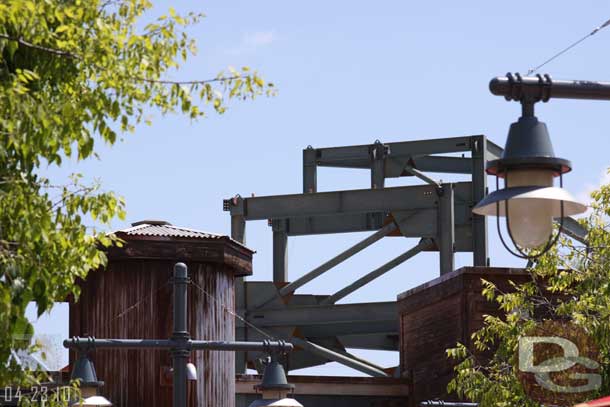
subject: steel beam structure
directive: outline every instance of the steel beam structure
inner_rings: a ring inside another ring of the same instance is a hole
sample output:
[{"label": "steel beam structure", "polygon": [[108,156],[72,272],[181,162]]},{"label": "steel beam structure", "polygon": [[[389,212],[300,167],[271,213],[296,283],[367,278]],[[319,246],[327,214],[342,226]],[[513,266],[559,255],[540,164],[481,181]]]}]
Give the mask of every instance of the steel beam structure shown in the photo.
[{"label": "steel beam structure", "polygon": [[[433,172],[471,175],[473,201],[477,202],[487,194],[485,167],[487,160],[499,158],[503,152],[502,148],[491,142],[481,135],[474,136],[416,141],[385,143],[384,156],[384,177],[389,178],[408,176],[415,176],[433,185],[437,182],[424,173]],[[315,149],[309,147],[309,158],[315,154],[317,158],[316,167],[308,166],[309,171],[320,166],[348,168],[371,169],[371,174],[376,163],[376,158],[373,153],[381,149],[377,142],[371,145],[366,145],[324,148]],[[472,215],[472,239],[473,265],[478,266],[488,266],[487,231],[487,224],[485,218],[477,215]],[[439,156],[435,154],[450,154],[452,153],[470,153],[471,157]],[[447,272],[449,257],[445,251],[445,263],[441,267],[441,273]],[[309,179],[315,179],[315,174],[309,173]]]},{"label": "steel beam structure", "polygon": [[[273,308],[252,311],[248,312],[248,321],[261,329],[266,330],[290,326],[292,330],[298,330],[304,335],[310,337],[368,335],[379,333],[386,335],[397,334],[398,330],[397,310],[395,302],[379,302],[375,303],[341,304],[335,305],[313,304],[301,306],[288,304],[284,306],[277,306]],[[236,321],[239,327],[244,327],[243,321]]]},{"label": "steel beam structure", "polygon": [[[236,197],[224,201],[224,209],[231,212],[232,238],[245,243],[245,221],[268,220],[273,230],[273,280],[277,286],[258,285],[255,293],[240,278],[236,286],[236,299],[241,314],[251,323],[280,335],[303,335],[303,347],[317,356],[320,363],[330,360],[340,361],[349,355],[338,348],[342,346],[364,346],[371,349],[392,349],[398,332],[394,321],[359,318],[342,305],[333,304],[423,250],[439,252],[439,267],[441,275],[453,271],[455,251],[472,252],[474,266],[489,266],[486,218],[472,214],[472,207],[487,194],[486,162],[503,156],[503,149],[481,135],[463,137],[399,142],[324,148],[307,147],[303,152],[303,194],[246,198]],[[422,239],[419,245],[329,296],[295,295],[295,291],[385,236],[397,234]],[[354,232],[369,231],[373,234],[290,283],[286,255],[287,239],[292,236]],[[317,167],[370,169],[371,189],[322,192],[317,192]],[[385,178],[416,176],[427,185],[385,188]],[[573,219],[566,217],[562,231],[583,242],[586,231]],[[469,181],[453,183],[440,183],[426,173],[465,174]],[[257,338],[259,334],[238,323],[238,329],[244,339]],[[238,361],[238,372],[245,370],[245,358]],[[361,304],[374,310],[374,304]],[[352,359],[346,365],[357,366]],[[309,361],[302,359],[295,366]],[[314,344],[306,338],[316,338]]]},{"label": "steel beam structure", "polygon": [[444,184],[436,191],[439,196],[438,227],[437,243],[439,250],[439,268],[441,274],[445,274],[454,270],[455,236],[455,197],[454,184]]},{"label": "steel beam structure", "polygon": [[293,344],[306,350],[312,353],[323,357],[332,361],[338,362],[344,365],[374,377],[389,377],[389,375],[384,371],[374,367],[369,362],[365,363],[359,360],[350,357],[301,338],[294,337],[290,340]]},{"label": "steel beam structure", "polygon": [[273,281],[276,283],[283,283],[288,281],[288,261],[287,257],[288,243],[288,235],[286,231],[286,220],[272,220],[273,240]]},{"label": "steel beam structure", "polygon": [[427,248],[432,247],[433,243],[431,239],[422,239],[422,241],[416,246],[381,266],[340,290],[323,300],[320,304],[325,305],[333,304],[367,284],[408,260]]},{"label": "steel beam structure", "polygon": [[[299,288],[333,268],[389,234],[395,231],[398,228],[394,222],[388,224],[370,236],[344,251],[292,282],[278,290],[279,296],[284,297],[291,294]],[[266,298],[261,301],[256,301],[252,308],[259,308],[275,298],[276,295]]]}]

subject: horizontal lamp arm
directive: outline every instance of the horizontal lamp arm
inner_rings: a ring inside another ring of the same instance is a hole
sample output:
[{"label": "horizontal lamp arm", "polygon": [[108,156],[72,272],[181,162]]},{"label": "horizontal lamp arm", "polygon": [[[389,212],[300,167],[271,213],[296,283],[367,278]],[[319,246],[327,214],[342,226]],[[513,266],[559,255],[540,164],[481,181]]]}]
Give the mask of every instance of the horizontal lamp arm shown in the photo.
[{"label": "horizontal lamp arm", "polygon": [[508,100],[522,101],[527,99],[535,101],[541,101],[545,102],[552,98],[596,100],[610,100],[610,82],[601,82],[578,80],[552,80],[549,75],[540,75],[527,77],[523,77],[518,74],[507,74],[507,76],[493,78],[490,82],[489,87],[491,93],[497,96],[503,96]]},{"label": "horizontal lamp arm", "polygon": [[145,339],[98,339],[91,337],[83,338],[75,337],[63,341],[63,347],[84,351],[100,348],[141,349],[148,349],[153,348],[164,349],[181,348],[189,350],[208,350],[233,351],[289,352],[293,349],[293,345],[282,341],[243,342],[235,341],[209,341],[193,340],[181,341],[167,340]]}]

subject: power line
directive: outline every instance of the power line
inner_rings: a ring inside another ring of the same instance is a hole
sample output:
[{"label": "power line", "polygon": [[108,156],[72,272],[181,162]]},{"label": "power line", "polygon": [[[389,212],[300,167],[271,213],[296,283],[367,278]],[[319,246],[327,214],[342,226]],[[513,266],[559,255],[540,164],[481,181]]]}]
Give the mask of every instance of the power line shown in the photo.
[{"label": "power line", "polygon": [[530,75],[536,72],[541,68],[578,45],[604,28],[610,25],[610,19],[604,23],[596,28],[590,33],[585,36],[567,47],[554,55],[550,58],[545,61],[541,64],[535,67],[528,70],[527,75]]}]

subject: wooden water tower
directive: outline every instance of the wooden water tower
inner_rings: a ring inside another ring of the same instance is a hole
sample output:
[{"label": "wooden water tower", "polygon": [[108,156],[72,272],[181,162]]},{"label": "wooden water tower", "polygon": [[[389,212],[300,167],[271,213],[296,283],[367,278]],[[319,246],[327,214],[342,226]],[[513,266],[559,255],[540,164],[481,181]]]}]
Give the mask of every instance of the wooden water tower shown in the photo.
[{"label": "wooden water tower", "polygon": [[[108,267],[90,273],[80,284],[81,292],[78,302],[70,302],[70,336],[89,335],[100,338],[168,338],[172,331],[172,293],[170,279],[174,263],[181,261],[188,265],[191,282],[188,294],[189,332],[194,339],[207,340],[234,340],[235,318],[230,314],[234,309],[234,278],[251,274],[253,251],[228,237],[175,226],[163,221],[143,221],[132,224],[131,228],[116,232],[117,236],[125,241],[123,247],[114,247],[108,250]],[[106,383],[100,392],[117,406],[143,406],[158,407],[171,405],[172,386],[170,369],[171,361],[168,351],[156,350],[100,350],[94,352],[92,357],[100,380]],[[192,353],[192,361],[197,367],[197,380],[189,383],[189,406],[213,407],[220,406],[234,406],[235,392],[234,352],[201,351]]]}]

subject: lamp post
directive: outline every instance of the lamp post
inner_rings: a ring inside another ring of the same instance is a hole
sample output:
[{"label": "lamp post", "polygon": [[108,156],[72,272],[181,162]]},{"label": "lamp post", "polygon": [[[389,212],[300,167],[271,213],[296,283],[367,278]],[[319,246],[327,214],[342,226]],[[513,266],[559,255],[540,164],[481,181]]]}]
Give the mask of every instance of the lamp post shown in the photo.
[{"label": "lamp post", "polygon": [[[510,74],[492,79],[489,86],[492,94],[505,97],[506,101],[518,101],[522,107],[522,114],[518,121],[511,125],[502,157],[487,164],[486,172],[496,177],[496,190],[479,202],[473,209],[473,213],[486,216],[496,216],[498,232],[502,243],[509,252],[518,257],[529,259],[537,258],[549,250],[558,240],[564,217],[586,212],[586,206],[578,201],[567,191],[563,187],[563,175],[572,169],[571,163],[565,159],[556,157],[546,125],[538,120],[534,113],[534,106],[538,101],[547,102],[552,98],[610,100],[610,83],[582,81],[553,81],[549,75],[530,77]],[[507,230],[515,249],[511,249],[506,243],[500,229],[500,217],[505,217]],[[558,233],[553,237],[553,220],[558,220],[560,224]],[[499,178],[504,179],[504,188],[500,188]],[[554,178],[559,178],[559,187],[554,186]],[[527,249],[539,249],[537,253],[526,252]]]},{"label": "lamp post", "polygon": [[173,280],[174,290],[174,329],[170,339],[97,339],[92,337],[84,338],[74,337],[63,342],[64,347],[77,350],[79,355],[72,372],[72,379],[80,379],[82,383],[93,386],[97,389],[100,385],[91,362],[88,358],[88,353],[94,349],[149,349],[153,348],[169,350],[173,361],[173,407],[187,407],[187,379],[193,372],[189,373],[188,358],[191,351],[202,350],[235,351],[261,351],[269,353],[284,353],[292,350],[294,345],[281,341],[246,342],[230,341],[212,341],[192,340],[187,329],[187,295],[188,277],[187,266],[183,263],[177,263],[174,267],[174,276]]}]

